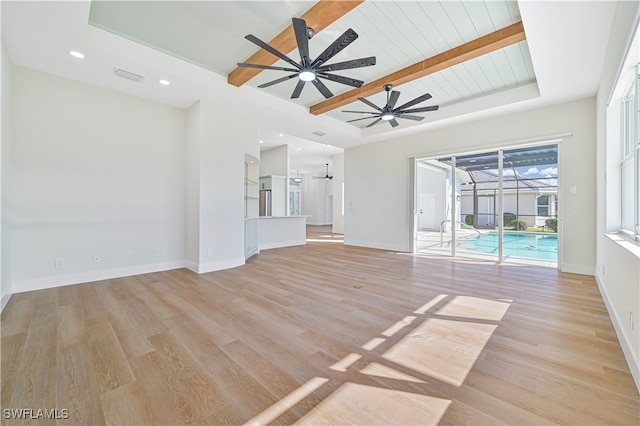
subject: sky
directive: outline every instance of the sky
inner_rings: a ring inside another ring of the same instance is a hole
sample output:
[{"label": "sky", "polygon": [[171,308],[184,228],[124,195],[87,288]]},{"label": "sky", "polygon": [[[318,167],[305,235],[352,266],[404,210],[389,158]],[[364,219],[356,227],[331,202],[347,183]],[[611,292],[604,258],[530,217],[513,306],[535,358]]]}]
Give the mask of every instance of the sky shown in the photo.
[{"label": "sky", "polygon": [[[518,178],[522,179],[531,178],[557,178],[558,171],[556,163],[551,165],[547,165],[530,167],[517,167],[516,170]],[[511,168],[505,167],[504,170],[504,176],[513,176],[515,171]],[[487,172],[497,175],[499,171],[495,170],[487,170]]]},{"label": "sky", "polygon": [[525,168],[527,167],[519,168],[517,170],[518,174],[530,178],[553,178],[557,177],[558,170],[556,165],[549,165],[547,166],[541,166],[541,168],[535,167]]}]

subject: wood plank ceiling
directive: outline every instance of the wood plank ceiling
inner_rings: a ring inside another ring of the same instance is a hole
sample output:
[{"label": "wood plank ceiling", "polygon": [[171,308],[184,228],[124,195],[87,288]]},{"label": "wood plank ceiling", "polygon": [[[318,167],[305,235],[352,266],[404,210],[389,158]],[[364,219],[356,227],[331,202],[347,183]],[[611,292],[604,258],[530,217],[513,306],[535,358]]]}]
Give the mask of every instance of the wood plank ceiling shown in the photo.
[{"label": "wood plank ceiling", "polygon": [[[400,104],[428,92],[433,95],[433,99],[424,105],[437,104],[444,106],[536,82],[517,3],[516,1],[482,1],[366,1],[316,35],[310,42],[310,48],[318,52],[329,44],[347,28],[353,28],[361,37],[332,60],[336,62],[353,58],[375,55],[378,60],[376,66],[345,71],[340,74],[364,80],[366,84],[358,90],[330,82],[326,83],[336,96],[326,100],[312,87],[306,88],[297,103],[310,107],[310,113],[326,114],[342,121],[360,117],[340,112],[337,108],[362,110],[364,105],[355,100],[359,96],[365,97],[378,105],[384,105],[386,98],[382,85],[392,83],[401,93]],[[295,82],[289,82],[261,89],[288,100]],[[284,75],[273,71],[266,71],[252,79],[248,84],[256,86]],[[492,39],[491,48],[475,50],[483,37]],[[463,54],[451,62],[442,61],[448,53]],[[276,61],[275,66],[286,66],[284,61]],[[364,121],[353,124],[362,126],[369,123]],[[295,49],[289,56],[298,58]]]},{"label": "wood plank ceiling", "polygon": [[[401,93],[399,103],[404,103],[428,92],[434,98],[421,106],[438,104],[442,108],[463,101],[534,83],[536,79],[522,26],[517,0],[470,0],[324,1],[317,3],[306,1],[279,0],[270,2],[252,1],[178,2],[92,2],[90,23],[186,60],[228,77],[233,84],[247,84],[254,87],[286,75],[281,72],[246,69],[235,70],[237,62],[253,62],[285,66],[284,62],[265,52],[257,52],[258,58],[247,59],[259,49],[243,37],[249,33],[267,42],[275,39],[274,45],[295,60],[300,58],[290,33],[291,18],[304,16],[317,33],[309,42],[310,56],[315,57],[347,29],[352,27],[360,36],[328,63],[376,55],[377,62],[375,66],[342,71],[338,74],[366,81],[364,87],[348,94],[352,87],[330,82],[324,82],[336,96],[328,101],[311,85],[306,85],[299,99],[289,100],[296,82],[292,80],[260,90],[344,122],[357,117],[352,114],[341,113],[342,109],[362,109],[364,105],[355,100],[355,95],[362,95],[375,104],[384,105],[386,98],[382,85],[391,81]],[[466,56],[458,64],[442,69],[435,66],[427,76],[422,72],[396,79],[393,74],[434,57],[475,43],[478,39],[506,28],[518,30],[505,39],[512,43],[470,59]],[[165,31],[167,25],[188,29],[178,35]],[[366,125],[367,121],[352,123],[358,126]]]}]

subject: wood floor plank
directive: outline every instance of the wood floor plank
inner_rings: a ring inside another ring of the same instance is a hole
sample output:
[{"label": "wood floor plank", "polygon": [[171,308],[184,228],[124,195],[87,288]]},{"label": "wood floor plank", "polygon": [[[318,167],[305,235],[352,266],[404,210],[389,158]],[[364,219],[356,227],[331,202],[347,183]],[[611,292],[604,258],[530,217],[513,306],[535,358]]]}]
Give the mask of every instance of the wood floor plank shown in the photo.
[{"label": "wood floor plank", "polygon": [[155,414],[156,411],[152,405],[145,402],[147,396],[144,396],[145,390],[136,382],[128,384],[106,392],[100,395],[100,402],[103,412],[103,416],[105,420],[105,424],[117,426],[124,426],[152,424],[161,424],[160,420]]},{"label": "wood floor plank", "polygon": [[[309,227],[313,241],[303,246],[262,251],[240,267],[203,274],[181,269],[12,295],[2,314],[0,350],[2,361],[2,408],[69,409],[70,418],[57,423],[133,425],[172,424],[241,424],[248,422],[279,424],[565,424],[640,425],[640,397],[595,280],[590,276],[566,274],[546,267],[499,265],[485,261],[407,254],[323,242],[337,238],[325,227]],[[7,420],[6,424],[55,424],[55,420]]]},{"label": "wood floor plank", "polygon": [[79,303],[69,303],[57,307],[56,310],[57,334],[58,338],[58,347],[61,347],[78,342],[83,339],[85,330],[84,319],[84,307]]},{"label": "wood floor plank", "polygon": [[289,394],[300,386],[301,384],[257,352],[252,349],[239,339],[222,346],[222,350],[259,383],[276,398],[282,398]]},{"label": "wood floor plank", "polygon": [[86,342],[79,342],[74,344],[66,346],[58,351],[56,362],[57,367],[56,374],[57,389],[55,407],[68,410],[69,418],[64,420],[63,424],[86,425],[104,424],[105,421],[100,400],[101,389],[97,382],[95,371],[91,364],[91,357]]},{"label": "wood floor plank", "polygon": [[114,291],[114,288],[119,288],[111,285],[100,289],[99,294],[101,300],[102,306],[106,309],[109,323],[115,333],[120,344],[128,359],[132,359],[149,352],[153,351],[153,347],[146,338],[150,335],[149,330],[139,326],[139,323],[135,321],[135,314],[128,305],[128,303],[135,300],[132,291],[124,291],[120,290]]},{"label": "wood floor plank", "polygon": [[2,378],[1,383],[1,403],[2,407],[8,407],[12,397],[19,367],[19,361],[22,357],[22,353],[26,337],[26,333],[14,334],[2,338],[0,350],[1,355],[1,368],[0,373]]},{"label": "wood floor plank", "polygon": [[106,324],[101,326],[96,326],[89,331],[88,344],[92,364],[96,374],[97,380],[101,388],[102,393],[110,391],[133,381],[135,378],[123,350],[111,324]]},{"label": "wood floor plank", "polygon": [[[30,322],[22,352],[19,360],[13,360],[9,362],[19,362],[15,383],[11,400],[7,408],[31,408],[35,410],[42,409],[56,409],[56,324],[55,299],[49,291],[45,297],[52,302],[50,309],[39,310],[37,315]],[[55,419],[33,419],[27,418],[27,424],[38,422],[38,424],[55,424]],[[24,423],[12,418],[5,424],[17,424]],[[3,350],[2,357],[6,356]]]},{"label": "wood floor plank", "polygon": [[35,303],[29,298],[27,294],[19,294],[17,295],[13,295],[9,303],[2,312],[1,323],[2,323],[1,332],[3,337],[27,332],[30,323],[35,313]]},{"label": "wood floor plank", "polygon": [[189,349],[185,347],[169,333],[162,333],[151,337],[150,340],[156,349],[156,353],[162,356],[165,362],[158,362],[154,365],[161,368],[157,370],[174,392],[175,412],[180,413],[180,421],[186,423],[199,423],[210,416],[214,409],[220,396],[215,390],[214,380],[211,376],[205,373]]}]

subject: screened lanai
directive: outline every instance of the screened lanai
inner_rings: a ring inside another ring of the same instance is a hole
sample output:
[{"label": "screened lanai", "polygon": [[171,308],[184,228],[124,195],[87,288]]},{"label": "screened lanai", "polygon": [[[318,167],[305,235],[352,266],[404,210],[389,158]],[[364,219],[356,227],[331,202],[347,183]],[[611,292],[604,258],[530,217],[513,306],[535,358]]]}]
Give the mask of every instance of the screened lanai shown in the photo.
[{"label": "screened lanai", "polygon": [[416,232],[416,252],[434,251],[466,256],[497,257],[504,261],[530,259],[553,266],[557,266],[558,190],[558,147],[554,144],[542,146],[478,153],[419,160],[416,169],[416,201],[417,205]]}]

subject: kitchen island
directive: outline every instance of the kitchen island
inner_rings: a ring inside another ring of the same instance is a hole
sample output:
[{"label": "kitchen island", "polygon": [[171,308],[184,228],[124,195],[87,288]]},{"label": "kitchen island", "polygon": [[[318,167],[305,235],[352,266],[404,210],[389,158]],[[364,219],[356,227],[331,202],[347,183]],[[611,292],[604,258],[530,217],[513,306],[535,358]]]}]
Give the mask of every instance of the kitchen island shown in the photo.
[{"label": "kitchen island", "polygon": [[302,245],[306,244],[306,215],[297,215],[295,216],[259,216],[259,249],[262,250],[283,247]]}]

